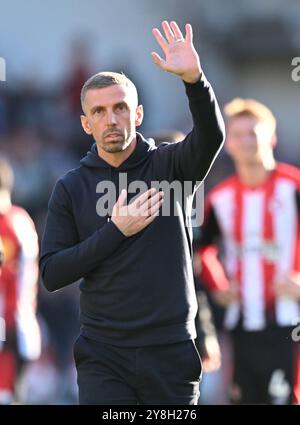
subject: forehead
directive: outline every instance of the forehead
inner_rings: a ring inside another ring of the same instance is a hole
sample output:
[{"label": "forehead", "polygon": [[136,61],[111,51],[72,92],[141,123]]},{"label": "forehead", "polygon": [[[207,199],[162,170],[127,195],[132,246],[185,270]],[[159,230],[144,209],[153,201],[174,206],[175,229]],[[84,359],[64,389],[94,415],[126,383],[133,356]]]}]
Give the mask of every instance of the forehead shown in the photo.
[{"label": "forehead", "polygon": [[258,118],[255,117],[250,115],[241,115],[239,116],[235,116],[228,119],[227,124],[227,128],[231,130],[244,129],[244,130],[251,129],[255,128],[260,122],[259,122]]},{"label": "forehead", "polygon": [[119,85],[115,84],[107,87],[101,88],[89,89],[86,94],[85,101],[86,105],[89,109],[95,106],[100,106],[107,107],[112,106],[117,103],[124,101],[129,104],[133,102],[135,98],[133,89],[124,85]]}]

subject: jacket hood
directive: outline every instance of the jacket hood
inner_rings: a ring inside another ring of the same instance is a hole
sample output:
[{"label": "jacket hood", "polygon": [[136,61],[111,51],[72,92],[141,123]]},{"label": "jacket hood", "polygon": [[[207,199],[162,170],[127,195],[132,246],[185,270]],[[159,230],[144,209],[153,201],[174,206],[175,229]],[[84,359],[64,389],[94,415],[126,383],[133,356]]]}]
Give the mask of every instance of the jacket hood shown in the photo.
[{"label": "jacket hood", "polygon": [[[153,139],[145,139],[140,133],[136,133],[137,141],[136,147],[132,154],[116,169],[121,170],[127,170],[135,167],[139,165],[147,159],[147,158],[156,147]],[[112,166],[102,159],[98,154],[96,143],[95,142],[92,146],[90,151],[88,151],[87,155],[81,159],[80,163],[84,166],[94,168],[111,168]]]}]

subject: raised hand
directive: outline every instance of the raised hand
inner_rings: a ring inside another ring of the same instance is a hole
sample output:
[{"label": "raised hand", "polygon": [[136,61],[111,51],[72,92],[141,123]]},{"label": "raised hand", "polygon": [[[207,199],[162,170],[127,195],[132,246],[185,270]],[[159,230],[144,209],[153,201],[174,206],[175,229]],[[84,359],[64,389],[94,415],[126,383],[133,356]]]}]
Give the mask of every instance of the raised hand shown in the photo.
[{"label": "raised hand", "polygon": [[165,54],[165,59],[163,59],[155,52],[150,53],[155,64],[156,64],[164,70],[179,76],[187,83],[194,83],[199,80],[202,72],[199,57],[193,45],[193,36],[192,27],[189,23],[185,25],[186,34],[185,39],[180,29],[175,21],[168,23],[168,21],[162,21],[162,27],[164,31],[165,37],[160,33],[159,29],[155,28],[152,31],[153,35]]}]

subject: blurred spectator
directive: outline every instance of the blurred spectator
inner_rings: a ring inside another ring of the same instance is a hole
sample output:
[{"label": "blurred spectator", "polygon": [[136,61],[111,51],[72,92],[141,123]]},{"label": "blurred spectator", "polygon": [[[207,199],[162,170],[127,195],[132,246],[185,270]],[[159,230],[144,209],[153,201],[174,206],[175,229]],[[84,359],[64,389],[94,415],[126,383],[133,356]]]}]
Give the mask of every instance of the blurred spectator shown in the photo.
[{"label": "blurred spectator", "polygon": [[81,89],[86,80],[88,79],[91,73],[89,62],[89,44],[85,42],[84,38],[77,38],[72,44],[70,54],[70,62],[65,84],[64,83],[65,91],[65,95],[67,99],[70,109],[73,115],[78,118],[81,113],[81,106],[80,99]]},{"label": "blurred spectator", "polygon": [[[236,168],[236,174],[213,189],[207,198],[205,223],[202,229],[201,246],[199,252],[202,268],[200,276],[210,289],[216,301],[226,307],[225,326],[232,332],[234,368],[231,390],[231,399],[233,403],[268,404],[288,404],[299,400],[299,386],[296,388],[295,365],[298,360],[296,342],[292,337],[294,320],[299,317],[300,283],[300,235],[299,228],[300,206],[300,170],[294,167],[275,162],[273,151],[276,141],[276,121],[270,110],[258,102],[251,100],[236,99],[224,107],[227,118],[227,149],[234,161]],[[223,241],[223,259],[222,264],[217,256],[217,241]]]},{"label": "blurred spectator", "polygon": [[5,327],[5,340],[0,342],[0,404],[10,404],[15,398],[16,386],[27,362],[38,359],[40,353],[40,331],[36,316],[36,304],[38,269],[37,265],[38,245],[37,236],[33,222],[25,210],[11,204],[11,192],[13,184],[13,174],[8,162],[1,158],[0,163],[0,236],[3,244],[4,258],[0,280],[0,316],[4,319]]}]

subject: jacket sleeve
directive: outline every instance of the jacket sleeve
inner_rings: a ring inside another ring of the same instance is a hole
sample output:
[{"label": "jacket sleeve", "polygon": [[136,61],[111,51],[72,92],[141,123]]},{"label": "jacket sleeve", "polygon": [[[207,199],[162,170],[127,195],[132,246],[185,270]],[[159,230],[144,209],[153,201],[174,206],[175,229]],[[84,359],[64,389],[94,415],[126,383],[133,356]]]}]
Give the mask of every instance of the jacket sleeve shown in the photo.
[{"label": "jacket sleeve", "polygon": [[210,197],[208,197],[205,204],[205,219],[201,228],[200,237],[197,243],[195,255],[199,257],[201,266],[199,277],[200,281],[211,291],[217,291],[229,289],[229,283],[224,269],[218,257],[218,250],[217,243],[221,236],[221,231],[212,205],[210,201]]},{"label": "jacket sleeve", "polygon": [[16,282],[17,292],[15,318],[18,331],[18,355],[25,360],[35,360],[40,357],[41,349],[41,339],[40,330],[36,314],[38,286],[38,266],[37,262],[38,256],[38,238],[34,224],[27,212],[19,208],[17,209],[13,216],[14,231],[19,243],[19,265],[16,276]]},{"label": "jacket sleeve", "polygon": [[1,268],[3,264],[4,260],[4,254],[2,240],[0,236],[0,275],[1,273]]},{"label": "jacket sleeve", "polygon": [[97,267],[102,260],[114,252],[121,243],[126,238],[118,228],[110,221],[100,228],[84,241],[80,241],[72,212],[71,201],[62,181],[60,179],[55,187],[49,202],[48,214],[41,247],[40,268],[43,282],[46,288],[50,291],[54,291],[78,280]]},{"label": "jacket sleeve", "polygon": [[156,152],[157,164],[157,173],[161,179],[185,181],[202,181],[209,171],[222,146],[225,136],[225,131],[224,122],[215,96],[212,88],[202,73],[201,79],[196,83],[192,84],[184,83],[188,99],[193,121],[193,128],[183,141],[169,144],[163,144],[159,146]]},{"label": "jacket sleeve", "polygon": [[202,359],[206,357],[207,351],[206,346],[213,343],[218,345],[217,332],[215,326],[212,312],[205,292],[201,290],[197,290],[196,294],[198,303],[198,310],[195,321],[196,329],[197,333],[197,337],[195,341],[195,344],[199,352]]}]

